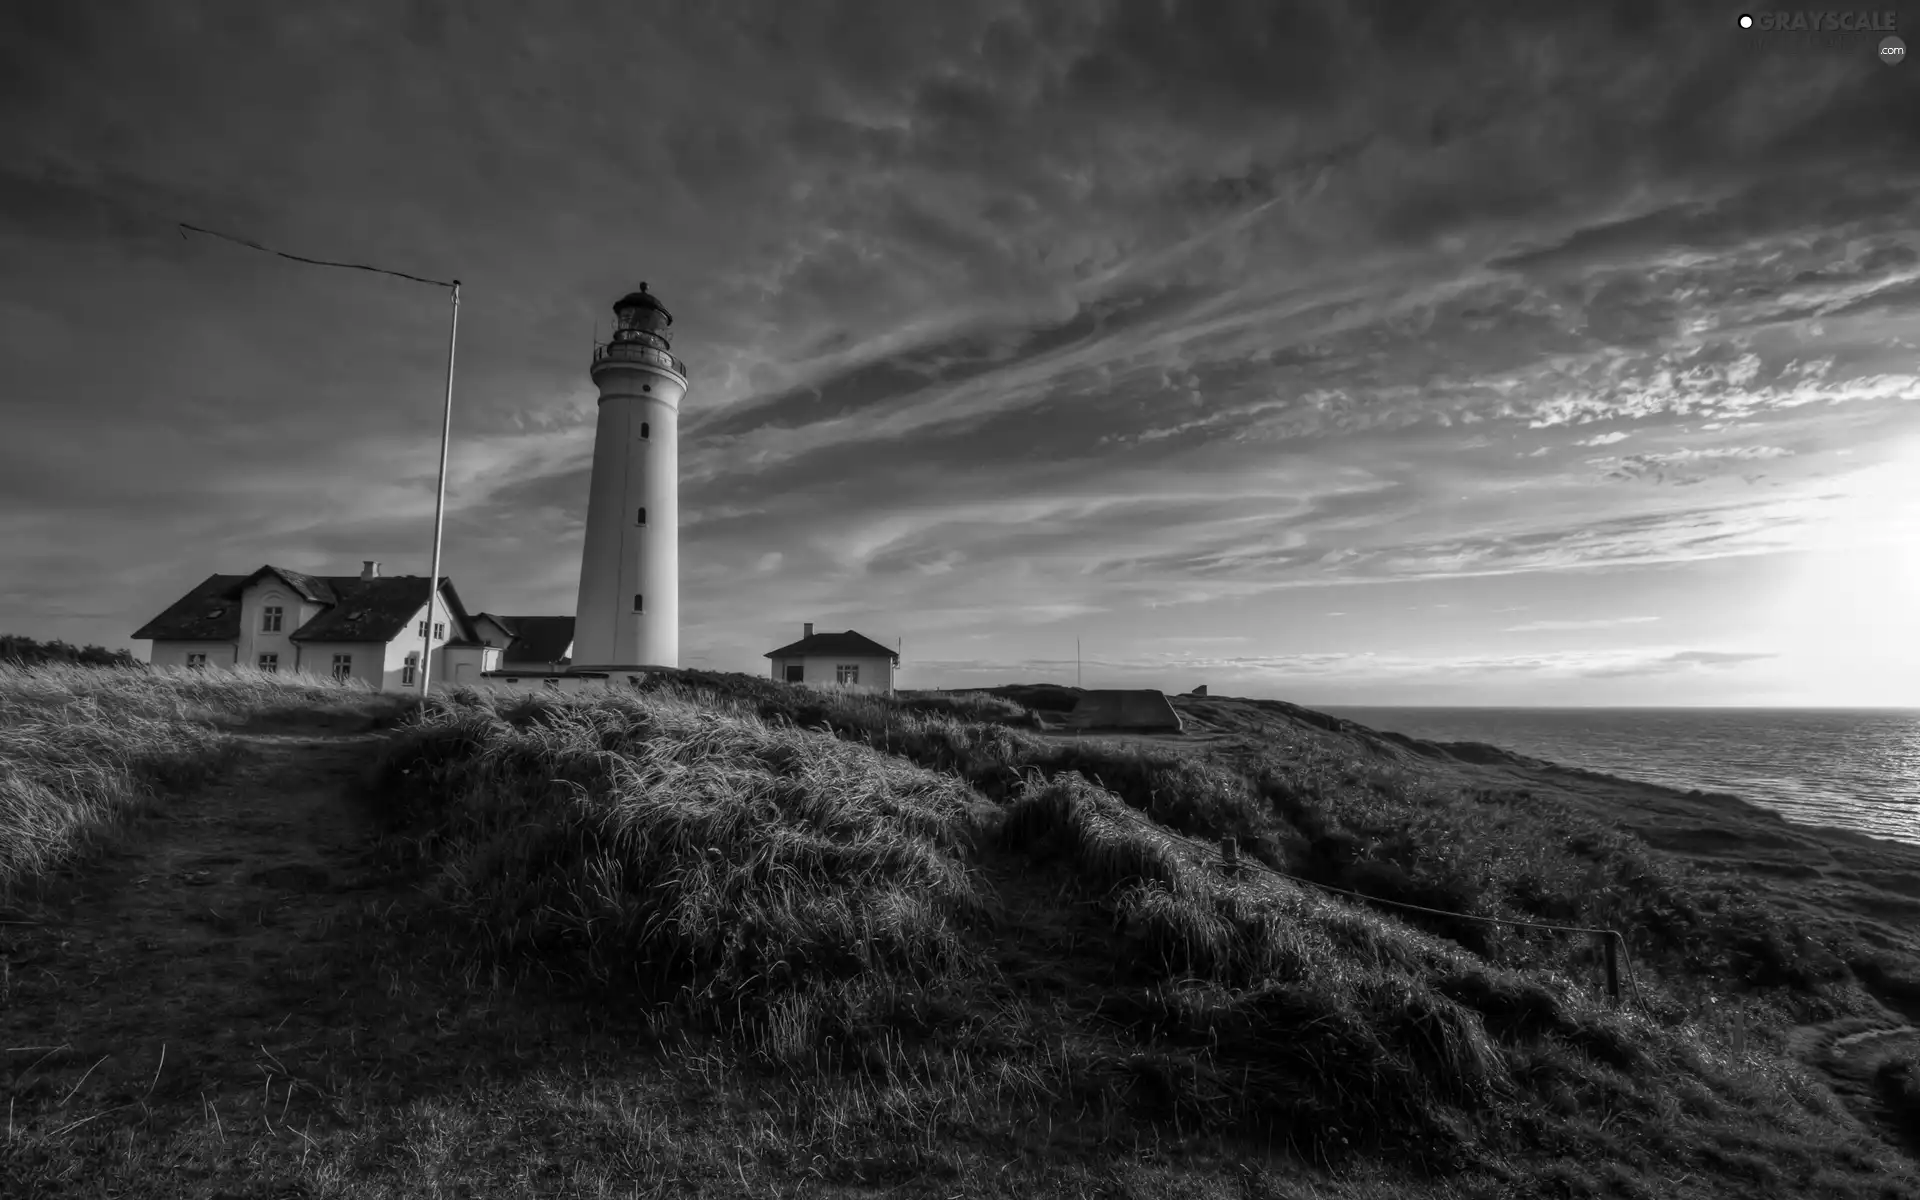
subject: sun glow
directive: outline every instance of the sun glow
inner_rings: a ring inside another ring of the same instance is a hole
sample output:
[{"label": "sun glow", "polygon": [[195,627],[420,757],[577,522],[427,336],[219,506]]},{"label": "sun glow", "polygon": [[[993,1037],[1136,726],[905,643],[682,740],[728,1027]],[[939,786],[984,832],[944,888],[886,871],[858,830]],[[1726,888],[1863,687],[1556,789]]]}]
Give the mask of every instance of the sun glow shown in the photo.
[{"label": "sun glow", "polygon": [[1768,624],[1781,654],[1777,664],[1780,681],[1798,704],[1892,706],[1920,705],[1920,438],[1908,439],[1883,460],[1821,489],[1823,495],[1838,497],[1814,504],[1805,549],[1775,599]]}]

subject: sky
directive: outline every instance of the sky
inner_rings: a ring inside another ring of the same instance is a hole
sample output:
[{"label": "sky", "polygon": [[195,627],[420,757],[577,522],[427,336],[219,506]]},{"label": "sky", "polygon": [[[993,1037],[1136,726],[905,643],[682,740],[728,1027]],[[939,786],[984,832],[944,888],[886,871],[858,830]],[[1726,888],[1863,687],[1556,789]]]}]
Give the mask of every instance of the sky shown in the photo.
[{"label": "sky", "polygon": [[323,574],[428,572],[446,351],[447,292],[370,273],[310,267],[176,229],[184,221],[297,254],[463,281],[444,566],[470,610],[567,614],[576,598],[596,395],[587,367],[614,300],[644,279],[675,313],[674,349],[692,371],[681,422],[682,665],[755,672],[808,621],[901,647],[903,687],[1043,681],[1263,696],[1330,705],[1920,705],[1920,64],[1881,65],[1874,36],[1741,32],[1728,4],[1200,0],[674,0],[606,6],[367,0],[296,6],[132,0],[111,6],[10,5],[0,37],[0,631],[116,647],[205,575],[274,565]]}]

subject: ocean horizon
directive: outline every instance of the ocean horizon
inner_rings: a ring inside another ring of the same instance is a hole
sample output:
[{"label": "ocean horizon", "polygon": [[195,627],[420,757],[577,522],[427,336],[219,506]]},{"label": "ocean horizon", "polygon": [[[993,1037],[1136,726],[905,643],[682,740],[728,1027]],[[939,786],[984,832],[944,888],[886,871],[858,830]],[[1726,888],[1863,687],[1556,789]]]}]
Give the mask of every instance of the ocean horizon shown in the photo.
[{"label": "ocean horizon", "polygon": [[1510,707],[1306,706],[1380,730],[1434,742],[1479,742],[1558,764],[1681,789],[1732,794],[1802,824],[1834,826],[1920,846],[1920,708],[1906,707]]}]

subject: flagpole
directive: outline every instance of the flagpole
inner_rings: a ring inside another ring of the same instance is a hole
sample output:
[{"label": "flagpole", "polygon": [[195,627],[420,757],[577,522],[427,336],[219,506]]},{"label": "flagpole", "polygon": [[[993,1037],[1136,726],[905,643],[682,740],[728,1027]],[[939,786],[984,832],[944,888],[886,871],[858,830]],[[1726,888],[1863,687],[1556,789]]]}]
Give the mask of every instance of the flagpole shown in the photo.
[{"label": "flagpole", "polygon": [[428,613],[422,660],[421,683],[421,709],[424,714],[430,688],[434,624],[432,620],[439,594],[446,488],[459,308],[460,280],[451,281],[451,311],[445,399],[427,609]]},{"label": "flagpole", "polygon": [[442,281],[371,265],[311,258],[273,249],[247,239],[179,221],[176,226],[184,240],[189,231],[218,238],[291,261],[312,265],[367,271],[434,286],[448,287],[451,291],[451,317],[445,399],[430,578],[427,605],[428,614],[421,666],[421,709],[425,708],[430,677],[434,602],[438,598],[452,402],[460,284],[458,280]]}]

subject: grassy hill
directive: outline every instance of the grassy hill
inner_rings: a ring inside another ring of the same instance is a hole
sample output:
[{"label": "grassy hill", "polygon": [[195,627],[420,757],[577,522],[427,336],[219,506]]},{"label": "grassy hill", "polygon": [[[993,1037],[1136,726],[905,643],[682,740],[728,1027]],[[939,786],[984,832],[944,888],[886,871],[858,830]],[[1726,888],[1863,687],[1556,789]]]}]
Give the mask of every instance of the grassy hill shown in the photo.
[{"label": "grassy hill", "polygon": [[[0,1183],[16,1189],[320,1195],[673,1194],[1260,1196],[1920,1196],[1906,1124],[1920,1107],[1903,1015],[1920,1000],[1916,849],[1789,823],[1737,800],[1635,785],[1479,747],[1422,744],[1280,702],[1180,696],[1181,738],[1070,736],[1058,727],[1073,691],[1051,687],[882,698],[806,691],[743,676],[661,671],[642,690],[587,697],[450,692],[426,710],[316,680],[51,667],[0,673],[0,920],[0,1012],[10,1117]],[[1541,926],[1619,929],[1629,952],[1622,1000],[1605,995],[1597,939]],[[1239,846],[1240,871],[1222,869],[1220,838]]]}]

